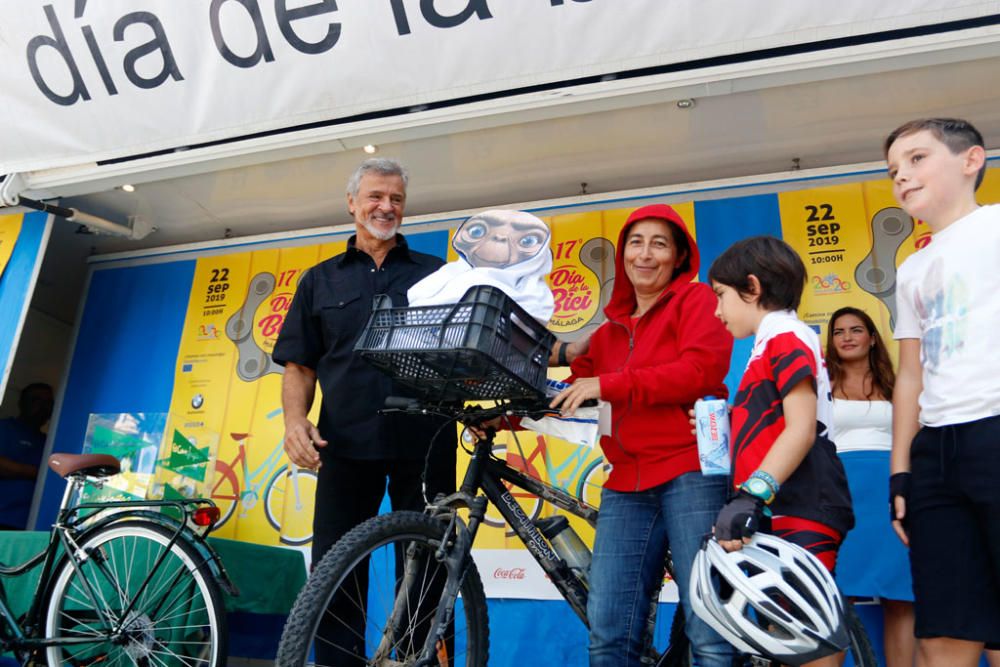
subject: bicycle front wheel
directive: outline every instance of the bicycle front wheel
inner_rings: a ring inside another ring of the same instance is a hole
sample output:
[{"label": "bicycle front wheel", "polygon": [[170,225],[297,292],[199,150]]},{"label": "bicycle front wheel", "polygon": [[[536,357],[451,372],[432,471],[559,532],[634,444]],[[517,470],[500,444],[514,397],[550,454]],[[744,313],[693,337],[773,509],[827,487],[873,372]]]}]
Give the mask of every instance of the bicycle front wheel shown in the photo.
[{"label": "bicycle front wheel", "polygon": [[[398,667],[415,664],[423,648],[439,606],[448,570],[434,555],[445,536],[445,523],[420,513],[402,511],[375,517],[352,529],[320,560],[298,597],[289,616],[279,646],[276,664],[285,667],[339,665],[391,665]],[[488,625],[485,595],[476,566],[470,562],[462,579],[453,619],[436,645],[436,665],[452,667],[485,667],[488,653]]]},{"label": "bicycle front wheel", "polygon": [[125,520],[84,535],[79,541],[78,565],[65,555],[57,566],[48,592],[44,616],[45,637],[75,642],[47,648],[46,657],[49,666],[95,664],[157,666],[175,665],[213,667],[225,664],[226,648],[225,613],[219,588],[197,551],[183,539],[170,544],[172,531],[148,521]]}]

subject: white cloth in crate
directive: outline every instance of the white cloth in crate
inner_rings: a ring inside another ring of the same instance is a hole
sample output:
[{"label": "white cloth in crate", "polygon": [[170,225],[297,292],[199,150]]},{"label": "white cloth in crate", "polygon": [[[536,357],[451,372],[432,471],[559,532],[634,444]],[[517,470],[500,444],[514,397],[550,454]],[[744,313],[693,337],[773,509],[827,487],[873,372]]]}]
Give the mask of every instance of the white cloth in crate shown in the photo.
[{"label": "white cloth in crate", "polygon": [[554,299],[545,279],[552,268],[552,258],[549,243],[551,234],[544,222],[530,213],[510,210],[491,210],[471,216],[455,232],[452,245],[459,257],[415,284],[408,291],[408,302],[411,307],[454,304],[473,286],[486,285],[498,287],[542,324],[547,324],[554,310]]}]

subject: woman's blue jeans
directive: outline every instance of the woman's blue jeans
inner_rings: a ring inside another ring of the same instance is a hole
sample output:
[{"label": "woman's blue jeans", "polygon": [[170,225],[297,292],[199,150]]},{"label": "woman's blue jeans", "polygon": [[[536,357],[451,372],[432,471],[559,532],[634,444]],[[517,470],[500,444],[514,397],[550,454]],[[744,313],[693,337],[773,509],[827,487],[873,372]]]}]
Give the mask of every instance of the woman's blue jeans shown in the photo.
[{"label": "woman's blue jeans", "polygon": [[686,633],[692,644],[695,667],[731,667],[734,648],[692,612],[688,593],[693,561],[704,537],[709,534],[727,495],[727,476],[704,476],[699,472],[685,474],[657,487],[640,492],[617,492],[605,488],[602,493],[590,578],[590,588],[587,612],[590,625],[590,667],[619,667],[641,665],[652,596],[661,585],[666,551],[670,548],[676,581],[686,620]]}]

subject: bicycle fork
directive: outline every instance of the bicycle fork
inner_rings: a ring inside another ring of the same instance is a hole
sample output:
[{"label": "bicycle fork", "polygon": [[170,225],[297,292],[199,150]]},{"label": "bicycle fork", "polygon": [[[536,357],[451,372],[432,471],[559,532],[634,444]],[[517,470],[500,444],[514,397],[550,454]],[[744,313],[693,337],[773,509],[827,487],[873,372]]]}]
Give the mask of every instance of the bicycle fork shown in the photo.
[{"label": "bicycle fork", "polygon": [[[385,631],[372,658],[371,664],[378,664],[390,658],[397,645],[397,638],[404,635],[407,626],[414,623],[414,616],[421,617],[421,607],[435,602],[415,595],[414,591],[426,582],[428,560],[444,564],[444,572],[439,575],[445,577],[434,617],[429,622],[428,630],[419,659],[414,663],[414,667],[437,667],[447,663],[447,632],[454,616],[454,609],[471,555],[472,534],[456,512],[452,512],[449,523],[437,548],[430,552],[413,543],[407,547],[403,562],[403,575]],[[485,498],[475,500],[481,514],[485,510]]]}]

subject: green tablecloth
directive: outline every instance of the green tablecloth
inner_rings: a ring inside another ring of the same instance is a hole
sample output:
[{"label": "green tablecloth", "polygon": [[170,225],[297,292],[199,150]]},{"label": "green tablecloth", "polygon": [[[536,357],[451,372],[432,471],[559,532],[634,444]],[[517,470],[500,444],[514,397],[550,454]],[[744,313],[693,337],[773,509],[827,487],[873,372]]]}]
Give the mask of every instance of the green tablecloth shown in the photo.
[{"label": "green tablecloth", "polygon": [[[238,597],[225,596],[225,605],[228,612],[246,612],[258,614],[287,614],[306,579],[305,561],[301,552],[289,549],[252,544],[218,538],[209,538],[209,542],[218,554],[228,574],[241,593]],[[0,533],[0,563],[11,566],[22,563],[45,548],[49,533],[4,531]],[[17,616],[25,612],[30,605],[41,567],[21,576],[0,578],[12,612]]]}]

